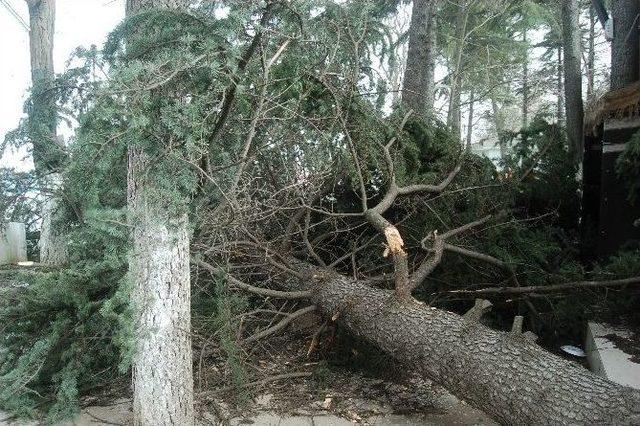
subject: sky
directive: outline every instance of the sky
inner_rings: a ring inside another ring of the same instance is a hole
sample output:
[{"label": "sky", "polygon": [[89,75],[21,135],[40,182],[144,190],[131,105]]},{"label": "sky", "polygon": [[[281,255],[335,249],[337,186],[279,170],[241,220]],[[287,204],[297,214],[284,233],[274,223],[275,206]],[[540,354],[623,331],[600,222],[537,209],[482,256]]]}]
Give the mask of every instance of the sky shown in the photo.
[{"label": "sky", "polygon": [[[93,43],[101,47],[108,33],[124,18],[125,0],[56,0],[56,25],[54,43],[54,65],[56,73],[62,72],[68,59],[77,46],[90,47]],[[6,133],[16,128],[23,113],[23,104],[30,86],[29,32],[4,7],[0,6],[0,31],[2,35],[0,46],[0,56],[3,60],[0,65],[0,138],[4,139]],[[25,160],[26,151],[16,152],[7,150],[0,159],[0,166],[16,167],[19,171],[32,168],[32,163],[30,159]],[[3,0],[12,6],[28,25],[29,21],[28,10],[24,0]]]}]

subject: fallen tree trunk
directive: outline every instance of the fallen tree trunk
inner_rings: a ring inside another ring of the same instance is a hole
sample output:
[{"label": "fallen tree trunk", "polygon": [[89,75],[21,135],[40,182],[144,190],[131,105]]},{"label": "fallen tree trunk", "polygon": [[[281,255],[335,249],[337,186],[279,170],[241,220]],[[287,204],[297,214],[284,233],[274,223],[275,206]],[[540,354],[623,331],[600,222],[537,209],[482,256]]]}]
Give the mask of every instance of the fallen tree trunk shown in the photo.
[{"label": "fallen tree trunk", "polygon": [[581,367],[546,351],[521,334],[494,331],[472,319],[431,307],[411,299],[402,301],[391,292],[374,288],[324,269],[311,269],[314,279],[297,282],[298,290],[307,290],[311,282],[317,282],[311,301],[328,317],[333,318],[352,333],[372,343],[408,367],[448,389],[452,393],[491,415],[504,424],[597,424],[640,425],[640,391],[619,385],[596,375]]}]

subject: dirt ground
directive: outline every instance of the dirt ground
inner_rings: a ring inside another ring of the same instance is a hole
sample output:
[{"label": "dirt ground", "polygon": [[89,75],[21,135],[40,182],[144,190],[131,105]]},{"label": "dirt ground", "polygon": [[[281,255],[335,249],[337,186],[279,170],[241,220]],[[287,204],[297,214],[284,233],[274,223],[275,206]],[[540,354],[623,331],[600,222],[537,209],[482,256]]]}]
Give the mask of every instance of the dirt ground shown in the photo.
[{"label": "dirt ground", "polygon": [[[194,375],[198,421],[199,425],[217,425],[220,418],[224,424],[265,426],[308,425],[312,426],[361,424],[386,426],[397,425],[493,425],[498,424],[484,413],[455,398],[442,388],[422,378],[411,375],[403,368],[365,344],[355,342],[348,336],[326,335],[310,353],[311,338],[316,322],[311,322],[310,328],[302,328],[246,349],[241,361],[244,379],[234,385],[234,376],[227,357],[210,345],[200,344],[195,338]],[[72,421],[66,422],[63,426],[124,425],[131,424],[131,402],[126,383],[121,388],[107,396],[102,395],[84,399],[85,409]],[[17,421],[0,412],[0,425],[25,426],[37,425],[36,422]]]}]

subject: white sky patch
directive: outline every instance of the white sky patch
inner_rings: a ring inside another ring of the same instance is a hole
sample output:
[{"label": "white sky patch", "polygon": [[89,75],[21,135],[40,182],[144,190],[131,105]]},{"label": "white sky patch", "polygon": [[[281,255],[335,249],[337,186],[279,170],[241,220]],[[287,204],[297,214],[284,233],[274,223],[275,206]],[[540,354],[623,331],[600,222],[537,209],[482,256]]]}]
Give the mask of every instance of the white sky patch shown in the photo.
[{"label": "white sky patch", "polygon": [[214,15],[216,19],[226,19],[229,15],[230,11],[230,7],[219,7],[214,10]]}]

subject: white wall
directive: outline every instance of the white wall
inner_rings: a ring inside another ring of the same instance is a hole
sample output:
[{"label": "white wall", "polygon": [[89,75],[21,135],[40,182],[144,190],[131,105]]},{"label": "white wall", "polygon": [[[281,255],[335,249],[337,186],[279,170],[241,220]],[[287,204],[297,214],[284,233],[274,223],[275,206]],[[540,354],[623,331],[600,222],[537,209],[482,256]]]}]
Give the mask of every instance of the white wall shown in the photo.
[{"label": "white wall", "polygon": [[26,228],[24,223],[10,222],[6,226],[0,233],[0,265],[7,264],[11,264],[28,260],[27,259],[26,240]]}]

